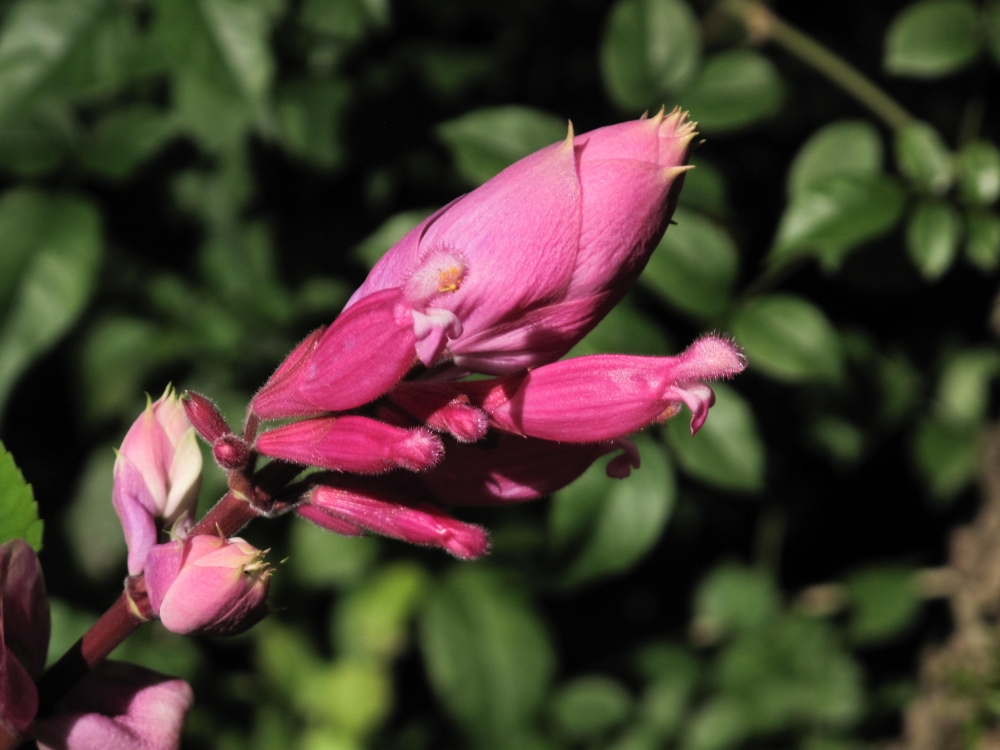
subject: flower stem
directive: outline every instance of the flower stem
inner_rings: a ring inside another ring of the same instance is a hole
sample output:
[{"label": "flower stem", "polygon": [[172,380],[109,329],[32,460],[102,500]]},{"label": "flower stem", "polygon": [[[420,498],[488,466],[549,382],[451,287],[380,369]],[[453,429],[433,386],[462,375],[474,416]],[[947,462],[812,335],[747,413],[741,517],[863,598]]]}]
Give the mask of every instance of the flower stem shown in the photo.
[{"label": "flower stem", "polygon": [[892,129],[898,130],[916,119],[905,109],[851,64],[806,34],[779,18],[768,8],[756,0],[723,0],[721,7],[744,23],[752,38],[759,41],[771,40],[828,78],[866,107]]}]

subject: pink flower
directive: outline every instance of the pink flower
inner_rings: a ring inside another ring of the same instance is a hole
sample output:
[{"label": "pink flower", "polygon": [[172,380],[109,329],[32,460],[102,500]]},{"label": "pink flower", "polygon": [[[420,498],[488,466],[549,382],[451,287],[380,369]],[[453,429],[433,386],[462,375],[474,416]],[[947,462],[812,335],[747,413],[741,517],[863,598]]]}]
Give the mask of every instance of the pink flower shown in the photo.
[{"label": "pink flower", "polygon": [[202,460],[195,433],[178,398],[169,385],[157,402],[150,403],[129,430],[118,453],[114,469],[113,503],[122,525],[128,547],[128,568],[131,575],[141,574],[147,552],[157,542],[160,529],[175,526],[175,533],[184,534],[193,524],[193,515],[200,487]]},{"label": "pink flower", "polygon": [[221,635],[234,635],[246,630],[265,616],[268,611],[266,603],[271,569],[263,560],[264,553],[239,538],[224,539],[216,536],[199,535],[155,546],[147,556],[145,579],[151,607],[167,629],[179,634],[202,633]]}]

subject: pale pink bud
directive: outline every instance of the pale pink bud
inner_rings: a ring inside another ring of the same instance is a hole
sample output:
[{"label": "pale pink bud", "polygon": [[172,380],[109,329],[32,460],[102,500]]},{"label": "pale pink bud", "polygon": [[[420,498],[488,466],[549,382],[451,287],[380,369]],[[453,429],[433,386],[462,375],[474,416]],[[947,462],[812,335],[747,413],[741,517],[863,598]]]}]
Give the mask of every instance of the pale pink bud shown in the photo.
[{"label": "pale pink bud", "polygon": [[264,553],[239,538],[225,539],[217,536],[199,535],[156,546],[150,550],[146,563],[145,579],[151,608],[167,629],[179,634],[204,633],[219,635],[233,635],[245,631],[268,613],[266,602],[271,568],[263,561]]},{"label": "pale pink bud", "polygon": [[398,468],[420,471],[435,465],[442,456],[443,448],[440,438],[424,428],[405,429],[364,417],[350,415],[341,417],[327,417],[304,420],[264,432],[257,438],[256,449],[261,454],[295,463],[363,474],[375,474]]},{"label": "pale pink bud", "polygon": [[184,718],[193,704],[193,693],[186,681],[168,677],[135,665],[109,661],[99,664],[59,702],[53,715],[37,722],[34,730],[40,750],[175,750],[179,747]]},{"label": "pale pink bud", "polygon": [[462,559],[475,559],[489,551],[489,536],[481,527],[459,521],[429,503],[416,502],[378,486],[373,486],[363,478],[345,477],[332,478],[338,486],[318,486],[309,493],[306,503],[297,509],[298,513],[309,520],[333,531],[340,532],[345,522],[351,527],[359,527],[372,532],[416,544],[439,547]]},{"label": "pale pink bud", "polygon": [[34,682],[41,674],[45,664],[50,630],[49,611],[42,574],[35,551],[23,540],[15,539],[0,545],[0,720],[9,731],[17,736],[22,736],[28,731],[38,709],[38,693]]},{"label": "pale pink bud", "polygon": [[629,468],[639,468],[638,453],[630,442],[622,440],[588,444],[559,443],[533,438],[493,432],[486,440],[466,445],[457,444],[449,445],[444,460],[435,468],[418,476],[420,481],[428,488],[436,499],[451,505],[501,505],[536,500],[564,487],[581,475],[593,462],[603,455],[622,449],[626,453],[611,460],[607,470],[609,475],[618,478],[628,476]]},{"label": "pale pink bud", "polygon": [[184,406],[169,385],[161,398],[149,404],[129,430],[118,453],[114,469],[113,503],[122,525],[129,551],[128,562],[129,573],[135,575],[142,572],[146,553],[157,541],[159,528],[171,526],[181,521],[174,531],[183,534],[191,527],[200,487],[202,460],[194,429],[187,418]]},{"label": "pale pink bud", "polygon": [[701,427],[714,400],[711,389],[699,381],[731,377],[745,369],[746,361],[738,347],[726,339],[708,336],[698,340],[677,357],[650,357],[615,355],[594,355],[560,361],[531,371],[514,383],[511,378],[500,379],[487,391],[488,381],[473,381],[467,384],[453,384],[452,388],[465,391],[490,414],[491,425],[514,433],[556,441],[589,443],[618,438],[642,429],[660,419],[675,415],[682,402],[692,410],[692,434]]},{"label": "pale pink bud", "polygon": [[427,365],[449,358],[462,370],[502,374],[555,361],[573,346],[622,298],[644,267],[672,215],[695,128],[684,113],[678,112],[608,127],[554,144],[512,165],[479,188],[435,213],[401,240],[379,262],[348,304],[348,310],[379,290],[402,289],[405,302],[411,307],[419,357]]},{"label": "pale pink bud", "polygon": [[206,442],[213,444],[221,437],[232,434],[232,430],[215,404],[208,398],[192,391],[185,391],[181,396],[181,402],[191,424]]},{"label": "pale pink bud", "polygon": [[463,394],[455,395],[454,389],[442,384],[422,384],[415,386],[409,383],[401,383],[387,394],[390,400],[420,422],[435,430],[448,433],[461,442],[474,442],[485,436],[489,425],[486,414],[480,409],[471,405],[468,398]]},{"label": "pale pink bud", "polygon": [[352,409],[372,401],[395,385],[417,361],[413,314],[405,303],[402,293],[397,289],[370,295],[364,302],[344,311],[329,328],[318,335],[314,333],[295,350],[253,399],[251,409],[263,419],[303,416]]}]

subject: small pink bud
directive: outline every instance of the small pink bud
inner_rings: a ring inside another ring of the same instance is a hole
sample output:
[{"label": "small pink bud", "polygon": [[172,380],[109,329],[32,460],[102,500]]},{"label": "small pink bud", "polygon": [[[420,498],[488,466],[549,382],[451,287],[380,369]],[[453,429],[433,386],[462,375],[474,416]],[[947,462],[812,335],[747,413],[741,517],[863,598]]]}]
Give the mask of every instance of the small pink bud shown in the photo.
[{"label": "small pink bud", "polygon": [[453,389],[446,385],[401,383],[387,394],[389,399],[419,421],[436,430],[450,434],[459,442],[474,442],[484,437],[489,426],[487,416],[482,410],[471,405],[468,398],[463,393],[456,396]]},{"label": "small pink bud", "polygon": [[227,470],[243,469],[248,465],[250,450],[245,441],[239,437],[231,434],[222,436],[215,441],[212,447],[213,451],[213,457],[220,467]]},{"label": "small pink bud", "polygon": [[269,612],[266,604],[271,568],[263,561],[264,553],[239,538],[225,539],[216,536],[200,535],[155,546],[147,556],[145,578],[151,607],[167,629],[179,634],[204,633],[219,635],[234,635],[247,630]]},{"label": "small pink bud", "polygon": [[440,438],[424,428],[405,429],[364,417],[350,415],[342,417],[329,417],[310,419],[276,428],[261,434],[257,439],[256,450],[265,455],[295,463],[364,474],[375,474],[398,468],[420,471],[435,465],[444,453]]},{"label": "small pink bud", "polygon": [[215,443],[222,436],[232,434],[230,427],[221,413],[213,402],[207,398],[192,391],[185,391],[181,397],[185,412],[191,424],[195,429],[210,445]]},{"label": "small pink bud", "polygon": [[372,487],[364,478],[336,477],[337,486],[320,486],[311,491],[305,504],[296,509],[299,514],[319,525],[337,532],[345,521],[372,532],[416,544],[439,547],[462,559],[475,559],[489,551],[489,536],[481,527],[456,520],[429,503],[412,501],[380,487]]}]

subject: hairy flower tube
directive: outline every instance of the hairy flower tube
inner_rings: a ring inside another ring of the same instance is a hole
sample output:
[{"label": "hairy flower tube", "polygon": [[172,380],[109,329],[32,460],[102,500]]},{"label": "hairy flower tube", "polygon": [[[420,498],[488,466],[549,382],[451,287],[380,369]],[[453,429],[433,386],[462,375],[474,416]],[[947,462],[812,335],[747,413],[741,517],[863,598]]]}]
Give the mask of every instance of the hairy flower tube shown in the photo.
[{"label": "hairy flower tube", "polygon": [[147,552],[157,543],[160,529],[173,527],[174,533],[183,534],[193,525],[193,512],[197,501],[201,478],[202,460],[195,433],[182,404],[172,387],[168,386],[160,398],[150,403],[130,428],[119,450],[115,464],[112,501],[122,525],[128,548],[128,568],[131,576],[142,572]]}]

